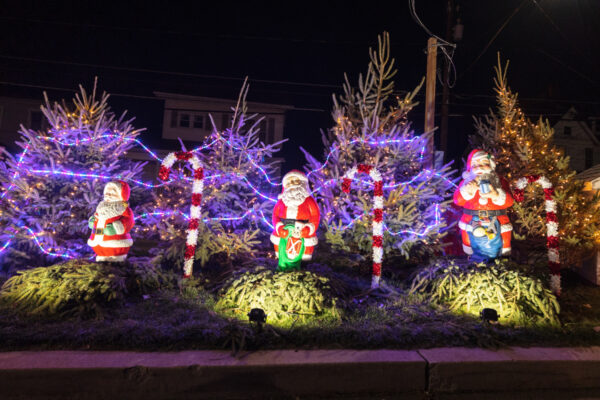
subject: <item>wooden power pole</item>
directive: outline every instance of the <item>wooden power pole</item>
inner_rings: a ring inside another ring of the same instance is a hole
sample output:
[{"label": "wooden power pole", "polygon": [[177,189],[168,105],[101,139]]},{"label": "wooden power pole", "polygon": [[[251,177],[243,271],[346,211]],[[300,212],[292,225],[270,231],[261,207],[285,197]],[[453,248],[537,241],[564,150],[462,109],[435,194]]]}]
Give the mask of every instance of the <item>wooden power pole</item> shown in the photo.
[{"label": "wooden power pole", "polygon": [[[444,65],[443,80],[442,85],[443,85],[441,109],[440,136],[440,149],[444,152],[444,156],[447,160],[448,146],[448,127],[449,105],[449,84],[450,60],[446,57]],[[450,42],[452,33],[452,24],[454,20],[454,0],[447,0],[447,10],[446,33],[445,41]]]},{"label": "wooden power pole", "polygon": [[[425,113],[425,122],[424,133],[429,133],[433,132],[435,125],[435,100],[436,78],[437,41],[437,39],[433,37],[428,39],[427,48],[427,63],[426,86]],[[434,158],[434,136],[432,133],[427,144],[426,154],[430,157],[430,166],[433,166]]]}]

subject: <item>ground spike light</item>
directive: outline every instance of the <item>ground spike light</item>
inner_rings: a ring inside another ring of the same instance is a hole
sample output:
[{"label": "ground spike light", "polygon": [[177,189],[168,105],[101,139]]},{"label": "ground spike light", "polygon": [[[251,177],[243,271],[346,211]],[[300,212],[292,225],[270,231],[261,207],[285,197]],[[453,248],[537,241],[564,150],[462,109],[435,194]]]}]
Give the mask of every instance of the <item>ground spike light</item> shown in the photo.
[{"label": "ground spike light", "polygon": [[377,289],[380,285],[381,269],[382,265],[383,249],[383,185],[381,173],[373,166],[364,164],[360,164],[348,171],[344,176],[342,186],[342,191],[349,194],[352,179],[357,172],[368,174],[374,182],[373,201],[373,234],[372,238],[373,258],[373,267],[371,289]]},{"label": "ground spike light", "polygon": [[192,151],[182,152],[170,152],[164,159],[159,171],[159,178],[164,181],[168,181],[173,164],[177,160],[189,161],[192,166],[193,172],[192,197],[192,204],[190,210],[190,220],[189,220],[184,260],[184,278],[189,278],[192,274],[194,258],[198,239],[198,232],[201,215],[201,202],[204,185],[203,181],[204,177],[203,169],[199,159]]}]

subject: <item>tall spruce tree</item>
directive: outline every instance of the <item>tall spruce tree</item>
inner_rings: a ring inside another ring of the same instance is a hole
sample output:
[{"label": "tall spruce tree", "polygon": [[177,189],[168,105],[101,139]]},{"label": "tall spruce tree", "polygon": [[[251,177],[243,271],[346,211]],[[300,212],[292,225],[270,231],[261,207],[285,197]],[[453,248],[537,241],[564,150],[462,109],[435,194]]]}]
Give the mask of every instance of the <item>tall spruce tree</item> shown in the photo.
[{"label": "tall spruce tree", "polygon": [[71,103],[51,103],[44,93],[45,104],[40,107],[47,120],[48,129],[38,132],[21,126],[19,139],[16,143],[21,150],[17,156],[8,154],[0,172],[0,179],[2,187],[0,237],[4,244],[8,243],[0,262],[13,268],[47,265],[65,257],[76,257],[93,253],[86,243],[89,233],[87,221],[101,199],[104,185],[111,179],[121,179],[127,181],[140,176],[144,164],[124,159],[126,152],[137,144],[133,141],[143,129],[135,129],[132,125],[133,119],[126,119],[124,112],[118,119],[108,105],[109,94],[104,93],[97,98],[96,80],[92,91],[89,95],[82,86]]},{"label": "tall spruce tree", "polygon": [[386,254],[393,252],[407,257],[430,254],[441,250],[441,241],[447,227],[440,215],[446,210],[453,185],[449,164],[438,169],[430,168],[431,158],[424,150],[430,133],[418,136],[412,131],[407,117],[410,110],[417,104],[414,99],[422,84],[401,98],[394,94],[395,60],[390,57],[390,45],[388,32],[379,37],[377,50],[369,49],[370,61],[366,74],[359,76],[358,87],[352,86],[345,75],[344,94],[339,97],[333,96],[334,106],[332,114],[335,126],[322,136],[326,154],[323,160],[318,160],[303,149],[307,162],[306,170],[321,209],[322,223],[326,229],[325,238],[333,247],[368,254],[372,251],[372,232],[373,184],[367,176],[358,174],[349,195],[342,193],[341,184],[344,174],[359,163],[374,165],[382,173],[384,188],[384,228],[383,246]]},{"label": "tall spruce tree", "polygon": [[[539,118],[535,123],[526,117],[518,102],[518,94],[510,89],[507,82],[508,61],[503,67],[498,56],[498,63],[495,69],[496,76],[494,80],[497,104],[497,109],[482,119],[475,119],[476,134],[470,138],[474,147],[481,147],[495,155],[497,163],[497,171],[512,181],[528,175],[544,175],[554,184],[558,212],[560,253],[560,258],[563,265],[576,265],[595,248],[600,222],[599,198],[583,191],[584,183],[574,178],[576,172],[569,167],[569,157],[565,156],[562,150],[553,144],[554,132],[547,119]],[[546,237],[546,226],[543,189],[531,184],[527,189],[522,203],[516,203],[512,209],[515,239],[527,240]]]},{"label": "tall spruce tree", "polygon": [[[229,127],[219,131],[214,124],[212,134],[205,138],[203,144],[195,151],[205,168],[205,181],[201,207],[203,220],[199,227],[198,243],[195,258],[203,265],[216,255],[230,261],[237,256],[252,254],[260,240],[270,234],[270,229],[265,222],[270,220],[270,215],[275,199],[270,197],[273,191],[271,183],[267,177],[272,176],[278,171],[278,161],[272,157],[280,149],[282,142],[267,144],[261,142],[259,134],[262,118],[248,112],[246,100],[249,86],[245,81],[236,105],[233,109]],[[191,170],[189,165],[178,163],[174,167],[171,181],[154,192],[153,201],[145,206],[140,227],[145,236],[158,240],[160,244],[151,252],[156,256],[154,262],[179,268],[183,265],[187,225],[186,216],[189,212],[191,193]]]}]

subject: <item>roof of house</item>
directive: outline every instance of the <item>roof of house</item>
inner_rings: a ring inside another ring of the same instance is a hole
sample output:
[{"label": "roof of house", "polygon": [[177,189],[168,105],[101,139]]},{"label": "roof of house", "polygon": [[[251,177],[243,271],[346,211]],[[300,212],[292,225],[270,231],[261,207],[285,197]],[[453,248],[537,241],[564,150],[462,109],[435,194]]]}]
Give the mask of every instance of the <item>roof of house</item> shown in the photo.
[{"label": "roof of house", "polygon": [[600,164],[598,164],[588,169],[583,171],[575,176],[575,178],[581,180],[590,182],[600,178]]}]

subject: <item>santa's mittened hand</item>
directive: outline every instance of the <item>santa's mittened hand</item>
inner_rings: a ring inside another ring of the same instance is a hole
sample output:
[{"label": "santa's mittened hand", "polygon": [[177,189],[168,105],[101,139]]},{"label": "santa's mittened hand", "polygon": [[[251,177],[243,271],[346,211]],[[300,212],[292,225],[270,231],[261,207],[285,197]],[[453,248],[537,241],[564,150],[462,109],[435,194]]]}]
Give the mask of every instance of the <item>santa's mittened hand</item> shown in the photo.
[{"label": "santa's mittened hand", "polygon": [[88,227],[91,229],[93,229],[95,221],[95,217],[94,216],[90,217],[90,218],[88,222]]},{"label": "santa's mittened hand", "polygon": [[280,226],[277,232],[279,237],[284,238],[286,238],[287,237],[289,233],[285,226]]},{"label": "santa's mittened hand", "polygon": [[104,229],[104,234],[107,235],[116,235],[117,233],[113,225],[114,224],[108,224]]}]

